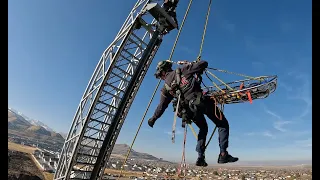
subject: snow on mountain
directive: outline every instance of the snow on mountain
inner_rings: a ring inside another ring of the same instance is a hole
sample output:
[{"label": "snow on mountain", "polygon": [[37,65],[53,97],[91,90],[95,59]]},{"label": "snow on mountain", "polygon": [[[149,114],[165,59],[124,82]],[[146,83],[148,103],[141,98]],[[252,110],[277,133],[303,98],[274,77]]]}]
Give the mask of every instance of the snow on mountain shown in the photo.
[{"label": "snow on mountain", "polygon": [[31,123],[31,124],[36,126],[40,126],[44,128],[48,131],[55,132],[55,131],[43,123],[43,122],[36,120],[30,118],[25,115],[17,110],[16,110],[12,108],[8,108],[9,110],[21,116],[26,120]]},{"label": "snow on mountain", "polygon": [[25,119],[26,120],[30,121],[31,119],[22,113],[17,110],[16,110],[12,108],[8,108],[9,110],[19,115]]},{"label": "snow on mountain", "polygon": [[55,131],[40,121],[31,119],[32,120],[27,120],[33,125],[40,126],[44,128],[48,131],[50,131],[54,132]]}]

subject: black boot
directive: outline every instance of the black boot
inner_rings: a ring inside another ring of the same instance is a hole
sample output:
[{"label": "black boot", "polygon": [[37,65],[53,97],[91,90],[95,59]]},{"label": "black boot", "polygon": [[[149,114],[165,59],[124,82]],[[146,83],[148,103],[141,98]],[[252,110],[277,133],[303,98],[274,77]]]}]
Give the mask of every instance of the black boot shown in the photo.
[{"label": "black boot", "polygon": [[155,124],[155,120],[151,118],[148,120],[148,125],[153,128],[154,124]]},{"label": "black boot", "polygon": [[196,162],[196,166],[201,166],[205,167],[208,166],[208,165],[205,160],[205,157],[198,157],[197,161]]},{"label": "black boot", "polygon": [[219,164],[230,163],[235,162],[239,160],[239,158],[231,156],[228,152],[225,152],[223,156],[220,154],[219,153],[218,162]]}]

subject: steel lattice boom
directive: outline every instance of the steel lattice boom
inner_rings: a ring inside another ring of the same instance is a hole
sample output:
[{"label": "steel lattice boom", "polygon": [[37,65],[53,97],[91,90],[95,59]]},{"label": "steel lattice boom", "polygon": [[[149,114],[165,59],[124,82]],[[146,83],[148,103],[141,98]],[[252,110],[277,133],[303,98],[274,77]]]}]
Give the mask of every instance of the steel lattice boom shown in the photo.
[{"label": "steel lattice boom", "polygon": [[150,0],[138,0],[120,30],[115,39],[104,52],[96,68],[84,93],[77,110],[71,127],[61,152],[57,170],[53,179],[102,179],[104,170],[127,114],[143,79],[162,41],[162,34],[164,30],[169,31],[177,27],[175,23],[167,13],[156,3],[150,3]]}]

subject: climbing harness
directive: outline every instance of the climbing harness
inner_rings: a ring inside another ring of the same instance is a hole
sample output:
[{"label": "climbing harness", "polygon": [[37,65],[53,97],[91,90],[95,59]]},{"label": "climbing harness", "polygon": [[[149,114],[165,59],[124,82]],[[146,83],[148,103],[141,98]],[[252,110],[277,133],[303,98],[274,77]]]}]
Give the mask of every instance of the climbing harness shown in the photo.
[{"label": "climbing harness", "polygon": [[[172,129],[172,143],[176,142],[175,141],[176,118],[178,117],[182,118],[182,127],[185,127],[185,124],[190,124],[191,122],[190,118],[193,119],[196,115],[197,111],[193,108],[191,106],[196,107],[194,106],[197,102],[199,106],[201,102],[200,98],[202,97],[202,93],[201,92],[197,93],[198,95],[196,99],[193,100],[195,100],[194,105],[190,104],[191,101],[185,101],[184,93],[188,90],[190,89],[191,85],[193,85],[198,82],[200,86],[201,79],[199,82],[200,76],[198,75],[197,77],[191,76],[188,78],[184,77],[181,73],[181,69],[177,68],[175,71],[175,78],[171,84],[169,85],[165,83],[165,87],[166,91],[170,93],[175,99],[172,101],[177,101],[177,103],[173,103],[175,112],[173,124]],[[189,116],[191,115],[190,111],[193,113],[192,117]]]}]

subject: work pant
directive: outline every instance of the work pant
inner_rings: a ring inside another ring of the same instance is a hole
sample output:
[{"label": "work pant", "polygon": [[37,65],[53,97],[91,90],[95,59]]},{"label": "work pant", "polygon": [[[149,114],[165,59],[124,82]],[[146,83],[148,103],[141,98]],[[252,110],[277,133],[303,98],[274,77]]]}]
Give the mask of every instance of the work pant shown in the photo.
[{"label": "work pant", "polygon": [[[224,112],[221,112],[222,120],[218,119],[219,116],[220,119],[220,115],[218,107],[215,104],[214,100],[207,98],[206,97],[203,101],[204,105],[204,109],[202,109],[197,113],[195,118],[194,119],[195,123],[198,127],[199,128],[198,139],[196,150],[198,152],[199,156],[200,157],[204,156],[205,149],[206,139],[208,132],[208,126],[206,120],[204,116],[205,115],[213,122],[214,122],[218,129],[219,136],[219,140],[220,152],[226,152],[227,148],[228,148],[229,130],[229,124],[223,113]],[[215,110],[216,108],[216,112],[215,114]],[[216,117],[217,114],[218,117]]]}]

